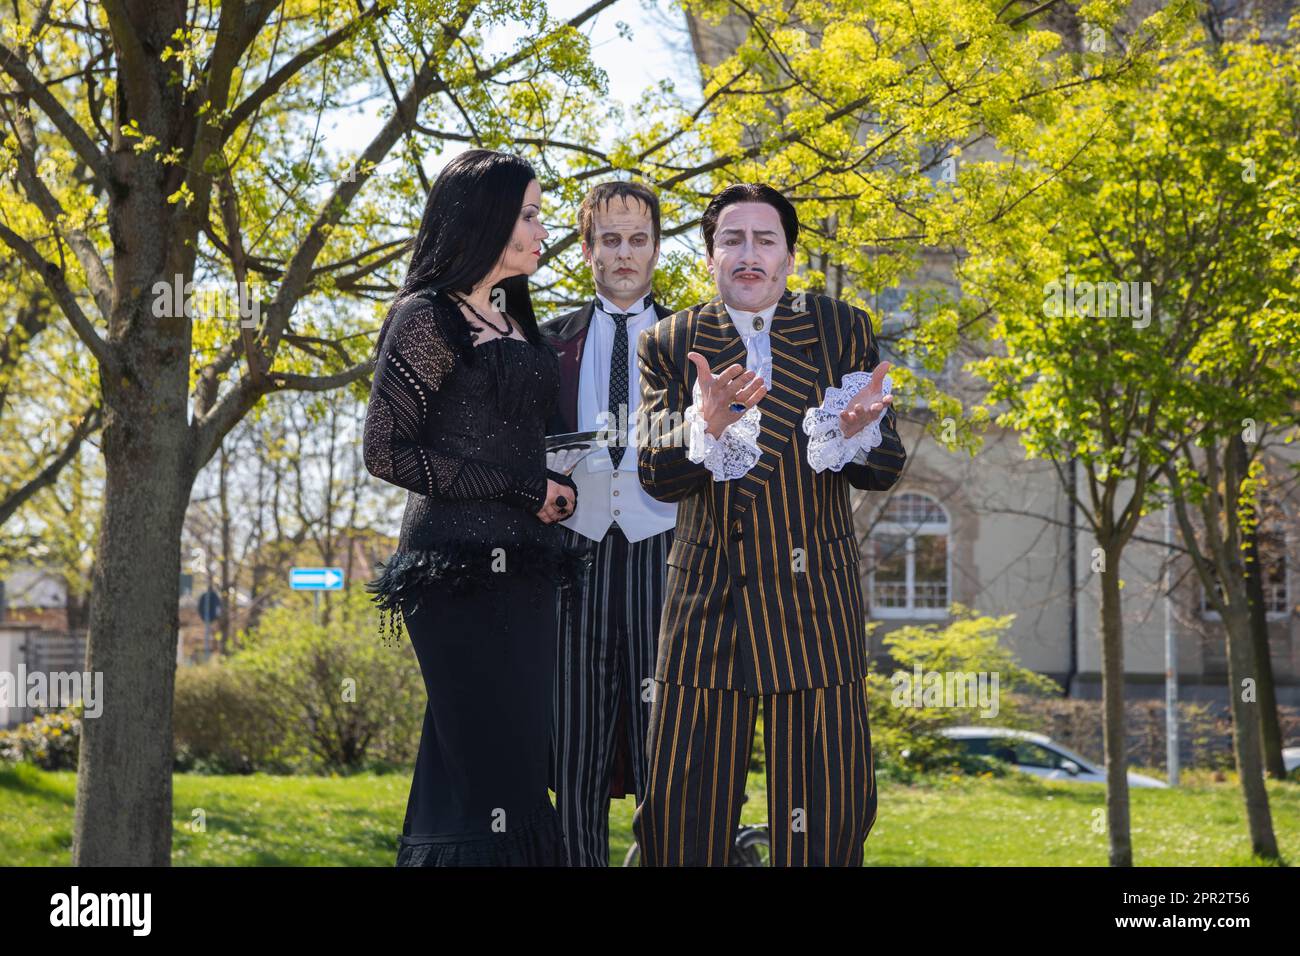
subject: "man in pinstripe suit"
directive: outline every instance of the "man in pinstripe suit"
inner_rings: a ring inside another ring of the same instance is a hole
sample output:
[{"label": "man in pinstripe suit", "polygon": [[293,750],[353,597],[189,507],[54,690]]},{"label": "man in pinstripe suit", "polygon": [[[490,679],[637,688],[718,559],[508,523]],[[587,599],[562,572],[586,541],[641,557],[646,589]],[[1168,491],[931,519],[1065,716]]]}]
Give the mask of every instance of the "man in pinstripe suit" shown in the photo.
[{"label": "man in pinstripe suit", "polygon": [[651,684],[676,506],[653,499],[640,486],[632,447],[640,395],[636,349],[638,335],[671,312],[649,294],[660,245],[660,215],[657,195],[642,182],[612,181],[595,185],[581,203],[578,216],[584,257],[591,269],[597,295],[587,305],[540,327],[560,356],[560,394],[551,434],[603,428],[620,433],[620,443],[591,453],[573,472],[579,491],[576,512],[561,524],[566,545],[589,549],[593,560],[579,588],[560,592],[557,681],[552,729],[552,782],[571,866],[606,866],[609,861],[609,799],[644,794],[648,767],[645,749],[651,706]]},{"label": "man in pinstripe suit", "polygon": [[662,320],[639,338],[642,402],[650,431],[638,444],[639,482],[653,498],[679,505],[659,641],[648,748],[651,767],[648,791],[633,815],[644,865],[726,865],[738,820],[758,707],[763,706],[772,861],[776,865],[860,865],[877,804],[865,685],[868,660],[859,566],[848,488],[883,491],[897,482],[905,461],[885,372],[866,313],[830,297],[786,290],[799,226],[793,205],[769,186],[740,183],[713,197],[701,224],[718,296]]}]

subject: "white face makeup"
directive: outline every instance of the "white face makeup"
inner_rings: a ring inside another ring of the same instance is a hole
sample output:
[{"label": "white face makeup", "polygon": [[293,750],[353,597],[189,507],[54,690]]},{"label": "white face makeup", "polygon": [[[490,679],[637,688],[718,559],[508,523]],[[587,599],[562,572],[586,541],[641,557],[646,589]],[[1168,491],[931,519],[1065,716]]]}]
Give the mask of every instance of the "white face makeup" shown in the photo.
[{"label": "white face makeup", "polygon": [[592,212],[592,245],[582,244],[584,258],[591,268],[597,291],[620,308],[629,308],[649,292],[660,249],[655,243],[651,211],[645,204],[634,198],[617,197],[608,203],[599,205]]},{"label": "white face makeup", "polygon": [[726,206],[719,215],[713,238],[713,250],[706,260],[724,302],[739,311],[758,312],[777,302],[785,290],[787,278],[794,264],[793,250],[788,249],[779,214],[773,206],[762,202],[740,202]]}]

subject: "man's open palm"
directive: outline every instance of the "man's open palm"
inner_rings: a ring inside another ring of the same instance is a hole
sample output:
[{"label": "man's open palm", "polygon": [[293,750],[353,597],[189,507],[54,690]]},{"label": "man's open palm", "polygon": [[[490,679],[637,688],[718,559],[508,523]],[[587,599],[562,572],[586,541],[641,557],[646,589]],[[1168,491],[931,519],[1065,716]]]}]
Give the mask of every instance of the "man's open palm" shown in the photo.
[{"label": "man's open palm", "polygon": [[855,435],[872,422],[884,414],[886,408],[892,404],[893,396],[884,394],[883,381],[892,363],[885,361],[877,364],[872,373],[869,383],[859,391],[840,414],[842,434],[847,438]]},{"label": "man's open palm", "polygon": [[[701,405],[700,412],[707,425],[708,432],[717,438],[727,426],[741,418],[749,408],[758,404],[767,393],[766,385],[761,377],[736,362],[714,376],[706,359],[701,353],[690,351],[686,357],[695,365],[701,392]],[[730,409],[731,402],[737,402],[745,407],[739,412]]]}]

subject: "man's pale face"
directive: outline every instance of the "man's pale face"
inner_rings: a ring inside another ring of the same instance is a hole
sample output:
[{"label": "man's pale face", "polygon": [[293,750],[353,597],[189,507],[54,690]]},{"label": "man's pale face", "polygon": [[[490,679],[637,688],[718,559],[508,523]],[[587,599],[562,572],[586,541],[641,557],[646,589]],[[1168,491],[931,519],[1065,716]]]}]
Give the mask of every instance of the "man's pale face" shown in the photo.
[{"label": "man's pale face", "polygon": [[788,248],[778,212],[773,206],[762,202],[740,202],[726,206],[720,213],[713,239],[713,251],[706,260],[723,301],[737,310],[748,312],[759,312],[777,302],[785,291],[787,278],[794,265],[793,251]]},{"label": "man's pale face", "polygon": [[591,268],[597,291],[620,308],[626,309],[644,297],[650,290],[659,252],[654,240],[653,224],[649,207],[635,198],[617,197],[608,203],[597,206],[593,213],[592,245],[583,244],[583,256]]}]

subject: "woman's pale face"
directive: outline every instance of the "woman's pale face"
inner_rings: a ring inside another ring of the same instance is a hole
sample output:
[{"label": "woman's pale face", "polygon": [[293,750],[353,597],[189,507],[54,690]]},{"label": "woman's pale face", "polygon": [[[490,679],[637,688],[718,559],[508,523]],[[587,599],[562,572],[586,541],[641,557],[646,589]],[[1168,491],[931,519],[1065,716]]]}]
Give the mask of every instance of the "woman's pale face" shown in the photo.
[{"label": "woman's pale face", "polygon": [[550,235],[540,221],[541,203],[541,190],[537,181],[533,180],[527,186],[518,218],[514,230],[505,250],[500,265],[501,278],[522,274],[530,275],[538,269],[543,241]]}]

